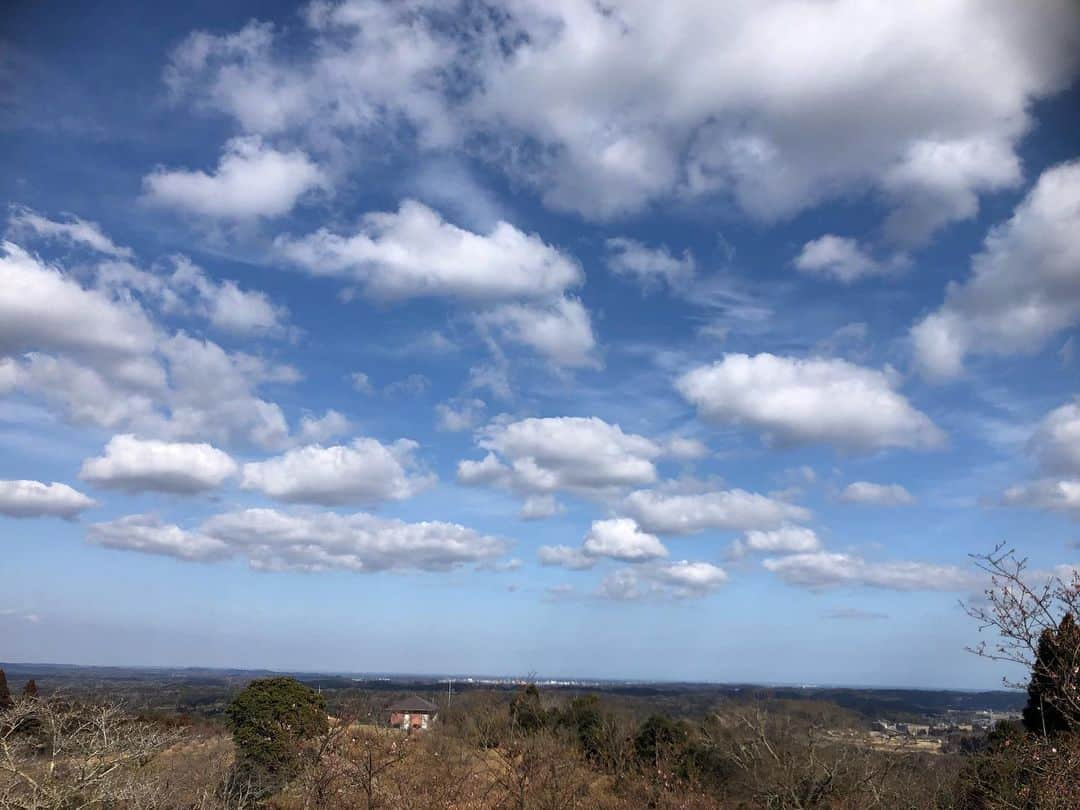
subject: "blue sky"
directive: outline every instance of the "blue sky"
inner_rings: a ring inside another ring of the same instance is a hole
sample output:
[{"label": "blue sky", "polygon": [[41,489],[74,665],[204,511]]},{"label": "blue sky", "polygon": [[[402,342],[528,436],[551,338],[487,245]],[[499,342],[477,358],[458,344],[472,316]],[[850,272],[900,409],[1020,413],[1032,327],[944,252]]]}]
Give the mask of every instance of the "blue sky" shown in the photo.
[{"label": "blue sky", "polygon": [[958,605],[984,588],[967,556],[1008,541],[1043,575],[1071,576],[1080,538],[1080,344],[1080,154],[1077,137],[1080,18],[1074,4],[806,2],[652,4],[381,2],[350,0],[299,5],[191,3],[169,9],[120,2],[65,9],[18,3],[0,25],[0,199],[5,204],[0,277],[0,659],[34,661],[973,687],[996,686],[1004,672],[963,652],[978,636]]}]

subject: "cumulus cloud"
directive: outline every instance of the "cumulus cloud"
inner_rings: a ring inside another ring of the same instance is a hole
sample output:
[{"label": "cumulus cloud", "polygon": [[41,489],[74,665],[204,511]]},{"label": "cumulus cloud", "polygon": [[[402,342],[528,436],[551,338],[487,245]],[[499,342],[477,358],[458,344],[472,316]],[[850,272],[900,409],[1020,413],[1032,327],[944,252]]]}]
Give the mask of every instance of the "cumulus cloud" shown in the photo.
[{"label": "cumulus cloud", "polygon": [[479,323],[486,327],[496,329],[505,340],[529,347],[557,367],[572,368],[598,368],[600,363],[594,352],[596,343],[589,313],[578,298],[563,297],[546,304],[504,304],[478,316]]},{"label": "cumulus cloud", "polygon": [[1003,503],[1061,512],[1080,520],[1080,403],[1073,401],[1051,411],[1038,426],[1028,444],[1029,451],[1034,458],[1040,478],[1017,484],[1007,489],[1003,495]]},{"label": "cumulus cloud", "polygon": [[763,553],[780,554],[816,552],[822,547],[817,535],[812,529],[792,525],[773,530],[749,530],[742,539],[736,541],[732,550],[734,556],[740,556],[746,553]]},{"label": "cumulus cloud", "polygon": [[828,234],[805,243],[794,262],[796,269],[810,275],[814,275],[848,284],[867,277],[886,275],[904,263],[902,258],[883,261],[874,258],[854,239]]},{"label": "cumulus cloud", "polygon": [[464,460],[458,464],[458,480],[466,484],[482,484],[504,487],[525,495],[547,495],[564,491],[588,497],[601,497],[615,493],[626,487],[652,483],[658,477],[654,461],[664,454],[664,448],[652,440],[623,430],[596,417],[553,417],[526,419],[508,423],[493,423],[479,432],[477,445],[490,452],[481,460]]},{"label": "cumulus cloud", "polygon": [[977,587],[978,583],[971,574],[955,566],[913,561],[872,562],[852,554],[822,551],[765,559],[762,565],[790,585],[818,589],[842,586],[855,586],[902,591],[962,591]]},{"label": "cumulus cloud", "polygon": [[301,443],[308,444],[317,444],[349,433],[352,429],[352,424],[343,414],[330,408],[320,418],[309,415],[302,417],[299,425],[298,438]]},{"label": "cumulus cloud", "polygon": [[104,255],[119,259],[131,259],[134,254],[130,248],[117,245],[103,232],[98,224],[72,215],[67,215],[64,221],[56,221],[43,216],[26,207],[15,206],[9,219],[9,226],[15,234],[36,236],[46,239],[56,240],[83,247]]},{"label": "cumulus cloud", "polygon": [[455,432],[470,430],[475,427],[482,417],[483,412],[486,407],[485,401],[475,398],[464,399],[436,404],[437,428],[442,431]]},{"label": "cumulus cloud", "polygon": [[163,523],[159,518],[149,515],[132,515],[108,522],[95,524],[90,528],[87,538],[90,542],[108,548],[168,556],[188,561],[207,561],[224,559],[232,555],[232,551],[225,542],[200,532],[186,531],[175,525]]},{"label": "cumulus cloud", "polygon": [[207,443],[183,443],[144,439],[128,434],[113,436],[106,446],[104,455],[85,460],[79,475],[81,479],[98,487],[124,490],[130,492],[157,491],[184,494],[192,494],[216,488],[237,472],[238,467],[230,456]]},{"label": "cumulus cloud", "polygon": [[328,512],[287,513],[271,509],[249,509],[212,516],[193,532],[140,514],[92,526],[88,540],[109,547],[170,556],[186,560],[208,560],[239,557],[258,570],[277,571],[289,570],[318,571],[341,569],[365,573],[384,571],[445,571],[466,563],[486,564],[506,553],[508,543],[457,524],[432,521],[409,523],[362,513],[344,515]]},{"label": "cumulus cloud", "polygon": [[175,257],[175,271],[168,280],[168,288],[173,297],[173,309],[183,311],[182,296],[189,295],[195,299],[187,308],[206,318],[213,326],[222,331],[242,335],[285,335],[289,314],[287,308],[273,303],[265,293],[257,290],[244,290],[231,280],[216,281],[208,277],[205,272],[183,257]]},{"label": "cumulus cloud", "polygon": [[199,170],[170,170],[160,167],[145,177],[143,182],[146,198],[152,203],[209,217],[238,220],[260,217],[276,217],[289,212],[304,194],[326,185],[327,179],[317,165],[305,154],[298,150],[282,152],[265,145],[259,136],[236,137],[226,143],[219,163],[214,174]]},{"label": "cumulus cloud", "polygon": [[631,238],[619,237],[606,240],[605,246],[607,251],[606,262],[609,269],[617,275],[634,281],[647,291],[662,286],[675,290],[681,289],[692,280],[696,270],[696,263],[693,256],[688,250],[680,257],[674,256],[666,246],[653,248]]},{"label": "cumulus cloud", "polygon": [[668,556],[668,551],[657,537],[641,530],[634,520],[627,518],[614,518],[603,520],[593,521],[579,549],[565,545],[543,546],[537,551],[540,564],[547,566],[557,566],[573,570],[582,570],[590,568],[601,558],[636,564],[651,562]]},{"label": "cumulus cloud", "polygon": [[[180,297],[183,286],[173,279],[184,270],[181,260],[172,276],[162,278],[113,259],[96,267],[98,287],[85,287],[71,271],[45,264],[13,244],[6,242],[0,254],[0,386],[42,398],[73,422],[174,440],[239,441],[275,449],[289,440],[289,427],[280,408],[257,395],[259,385],[296,382],[300,376],[293,368],[267,362],[249,353],[227,351],[212,341],[193,338],[182,332],[169,335],[137,301],[151,299],[164,311],[191,306],[192,300]],[[257,317],[244,319],[244,326],[270,323]],[[231,288],[202,279],[213,291]]]},{"label": "cumulus cloud", "polygon": [[963,282],[949,283],[942,307],[917,322],[911,330],[916,359],[924,374],[938,378],[953,377],[961,372],[966,355],[1032,353],[1042,348],[1051,337],[1080,322],[1080,242],[1075,235],[1080,229],[1080,160],[1047,168],[1008,221],[990,230],[981,251],[972,259],[971,275]]},{"label": "cumulus cloud", "polygon": [[65,351],[85,357],[95,357],[115,363],[129,360],[152,350],[156,338],[154,326],[146,314],[137,304],[111,297],[104,292],[85,288],[60,270],[45,264],[13,243],[5,242],[0,253],[0,355],[29,351]]},{"label": "cumulus cloud", "polygon": [[840,492],[840,500],[847,503],[875,505],[882,506],[902,506],[914,504],[915,499],[907,489],[898,484],[881,484],[863,481],[858,481],[848,485]]},{"label": "cumulus cloud", "polygon": [[601,598],[619,601],[629,601],[649,597],[685,599],[705,596],[727,581],[729,576],[721,567],[705,562],[693,562],[684,560],[665,564],[618,569],[605,577],[597,588],[596,595]]},{"label": "cumulus cloud", "polygon": [[593,522],[582,546],[582,552],[591,557],[603,557],[626,562],[641,562],[668,556],[668,551],[656,536],[642,531],[634,520],[627,518],[615,518]]},{"label": "cumulus cloud", "polygon": [[433,477],[418,471],[414,453],[418,446],[415,442],[403,439],[386,446],[375,439],[362,437],[345,446],[341,445],[327,447],[315,445],[292,449],[280,456],[264,461],[244,464],[240,485],[245,489],[257,490],[275,499],[287,502],[326,505],[366,504],[407,499],[433,483]]},{"label": "cumulus cloud", "polygon": [[637,490],[628,495],[622,505],[623,510],[648,531],[666,535],[686,535],[708,530],[737,530],[777,528],[788,521],[809,519],[811,513],[806,508],[764,495],[739,489],[684,493],[655,490]]},{"label": "cumulus cloud", "polygon": [[540,190],[547,205],[596,218],[619,217],[665,198],[715,196],[764,221],[788,217],[826,200],[870,192],[892,209],[884,230],[893,239],[915,243],[949,222],[974,216],[981,194],[1017,185],[1021,175],[1016,146],[1031,126],[1030,105],[1068,86],[1076,71],[1080,18],[1072,2],[903,4],[885,13],[858,0],[814,4],[774,1],[746,4],[680,3],[677,13],[653,3],[631,1],[610,8],[585,0],[516,2],[493,15],[483,6],[457,8],[463,24],[448,28],[434,7],[359,1],[316,4],[306,13],[303,57],[267,24],[253,22],[233,34],[194,33],[175,51],[166,76],[175,95],[232,116],[246,132],[298,135],[313,144],[354,142],[357,137],[413,132],[420,149],[445,148],[479,135],[493,164]]},{"label": "cumulus cloud", "polygon": [[837,359],[783,357],[765,353],[756,355],[726,354],[721,361],[692,369],[677,380],[676,389],[708,421],[745,425],[762,431],[767,441],[783,445],[829,443],[850,451],[868,452],[892,447],[931,448],[941,445],[945,436],[926,415],[913,407],[897,390],[894,375]]},{"label": "cumulus cloud", "polygon": [[279,237],[276,244],[280,256],[314,274],[339,276],[359,285],[371,297],[390,300],[423,297],[445,297],[484,302],[523,298],[549,298],[583,282],[582,270],[575,260],[531,234],[524,233],[507,222],[498,222],[488,234],[473,233],[443,220],[437,212],[417,201],[405,200],[396,212],[381,212],[365,214],[356,233],[344,236],[322,229],[302,238]]},{"label": "cumulus cloud", "polygon": [[46,483],[30,480],[2,480],[0,484],[0,514],[15,518],[58,517],[70,520],[75,518],[81,512],[95,505],[96,502],[82,493],[62,483]]},{"label": "cumulus cloud", "polygon": [[538,550],[538,559],[541,565],[561,567],[572,570],[584,570],[592,568],[596,562],[595,558],[584,553],[582,549],[564,545],[557,545],[553,546],[541,546]]}]

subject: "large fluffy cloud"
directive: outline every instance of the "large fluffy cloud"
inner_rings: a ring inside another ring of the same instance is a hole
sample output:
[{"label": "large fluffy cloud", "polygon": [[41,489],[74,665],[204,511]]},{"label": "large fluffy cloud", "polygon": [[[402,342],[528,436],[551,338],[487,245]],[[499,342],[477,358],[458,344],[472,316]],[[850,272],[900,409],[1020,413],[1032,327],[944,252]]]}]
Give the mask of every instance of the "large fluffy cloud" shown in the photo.
[{"label": "large fluffy cloud", "polygon": [[490,453],[479,461],[464,460],[458,465],[458,480],[467,484],[485,484],[505,487],[526,495],[545,495],[564,491],[591,497],[610,495],[624,488],[651,483],[656,480],[657,472],[654,462],[666,452],[661,445],[643,436],[629,433],[596,417],[553,417],[526,419],[508,423],[495,423],[480,431],[477,444]]},{"label": "large fluffy cloud", "polygon": [[81,512],[95,505],[95,501],[67,485],[60,483],[46,483],[30,480],[2,480],[0,484],[0,514],[17,518],[27,518],[52,516],[71,520]]},{"label": "large fluffy cloud", "polygon": [[565,293],[585,279],[576,260],[532,234],[526,234],[507,222],[498,221],[488,233],[475,233],[445,221],[437,212],[417,201],[405,200],[396,212],[367,213],[355,234],[342,236],[323,229],[302,238],[278,237],[275,245],[281,257],[315,274],[339,276],[357,284],[367,296],[383,300],[429,297],[458,299],[473,307],[476,327],[534,351],[556,366],[568,368],[596,366],[595,339],[589,314],[580,300]]},{"label": "large fluffy cloud", "polygon": [[214,218],[237,219],[278,216],[287,213],[305,193],[325,185],[326,179],[322,172],[302,151],[281,152],[265,145],[258,136],[234,138],[228,142],[215,172],[157,169],[144,178],[145,193],[150,202]]},{"label": "large fluffy cloud", "polygon": [[190,494],[215,488],[237,472],[237,465],[229,455],[206,443],[182,443],[143,439],[127,433],[113,437],[106,446],[103,456],[85,460],[79,478],[100,487],[119,489],[131,492],[156,491]]},{"label": "large fluffy cloud", "polygon": [[500,222],[487,234],[474,233],[447,222],[436,212],[421,203],[407,199],[396,212],[367,213],[355,234],[342,236],[323,229],[300,239],[278,238],[277,247],[282,256],[315,274],[342,276],[358,284],[373,297],[391,299],[433,296],[458,298],[473,301],[491,301],[524,298],[543,298],[558,294],[584,280],[581,270],[575,260],[531,234],[527,234],[505,222]]},{"label": "large fluffy cloud", "polygon": [[954,566],[914,561],[873,562],[852,554],[835,552],[819,551],[765,559],[763,566],[790,584],[814,589],[849,585],[903,591],[962,591],[977,587],[974,576]]},{"label": "large fluffy cloud", "polygon": [[928,448],[942,444],[943,434],[926,415],[913,407],[896,389],[894,375],[837,359],[782,357],[766,353],[755,355],[729,354],[714,364],[698,367],[679,377],[676,389],[709,421],[746,425],[762,431],[767,440],[779,444],[829,443],[851,451],[869,451],[892,447]]},{"label": "large fluffy cloud", "polygon": [[408,498],[432,483],[433,477],[416,471],[415,442],[403,439],[387,446],[372,438],[360,437],[348,445],[329,446],[313,445],[293,449],[278,457],[244,465],[241,484],[246,489],[253,489],[285,502],[327,505],[368,504]]},{"label": "large fluffy cloud", "polygon": [[669,554],[657,537],[641,530],[634,520],[627,518],[615,518],[593,522],[581,548],[585,554],[592,557],[604,557],[625,562],[640,562],[665,557]]},{"label": "large fluffy cloud", "polygon": [[462,564],[489,562],[507,552],[506,541],[480,534],[459,524],[430,521],[413,524],[363,513],[344,515],[327,512],[288,513],[270,509],[251,509],[212,516],[196,530],[186,530],[148,516],[138,515],[92,526],[88,540],[108,547],[171,556],[187,560],[205,560],[240,557],[256,569],[318,571],[340,569],[367,573],[387,570],[404,571],[410,570],[433,571],[447,570]]},{"label": "large fluffy cloud", "polygon": [[803,507],[761,494],[738,489],[697,492],[671,492],[660,490],[636,490],[623,501],[623,509],[648,531],[668,535],[691,534],[707,530],[736,530],[776,528],[791,520],[804,520],[809,518],[810,512]]},{"label": "large fluffy cloud", "polygon": [[1018,184],[1021,173],[1015,146],[1030,127],[1030,104],[1067,86],[1077,67],[1079,15],[1070,0],[1029,3],[966,1],[880,5],[853,0],[817,3],[776,1],[724,3],[686,0],[674,7],[637,0],[602,5],[586,0],[524,0],[492,10],[483,4],[459,4],[450,10],[462,23],[447,27],[442,6],[350,0],[313,5],[307,16],[305,57],[281,43],[270,26],[254,22],[232,35],[194,34],[177,49],[166,77],[175,93],[233,116],[248,133],[297,133],[316,146],[361,136],[413,134],[422,149],[478,140],[491,161],[541,190],[547,204],[594,217],[614,217],[671,195],[718,195],[763,220],[788,216],[826,199],[869,191],[891,208],[886,232],[898,240],[918,241],[943,224],[975,215],[980,194]]},{"label": "large fluffy cloud", "polygon": [[1075,234],[1080,231],[1080,160],[1047,169],[1008,221],[991,230],[980,253],[973,258],[971,276],[963,282],[949,284],[943,306],[914,325],[911,332],[918,363],[926,374],[936,377],[951,377],[961,372],[966,355],[1031,353],[1042,347],[1050,337],[1080,322],[1080,243]]},{"label": "large fluffy cloud", "polygon": [[15,244],[5,241],[0,254],[0,355],[36,350],[64,351],[83,356],[95,356],[114,363],[128,361],[151,350],[155,340],[155,329],[145,312],[135,304],[114,298],[101,291],[83,288],[79,283],[56,268],[45,264]]}]

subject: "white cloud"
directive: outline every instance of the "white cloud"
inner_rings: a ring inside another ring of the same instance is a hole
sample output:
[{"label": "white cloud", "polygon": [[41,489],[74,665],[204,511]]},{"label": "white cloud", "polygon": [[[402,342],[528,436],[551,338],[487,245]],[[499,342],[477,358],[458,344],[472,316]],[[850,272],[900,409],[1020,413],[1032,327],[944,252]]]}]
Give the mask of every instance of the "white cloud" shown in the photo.
[{"label": "white cloud", "polygon": [[1073,401],[1050,412],[1040,424],[1030,442],[1030,448],[1042,469],[1048,472],[1080,475],[1080,401]]},{"label": "white cloud", "polygon": [[1064,513],[1080,520],[1080,402],[1074,400],[1051,411],[1037,427],[1028,444],[1028,449],[1034,458],[1040,478],[1014,485],[1006,490],[1002,499],[1006,505],[1025,506]]},{"label": "white cloud", "polygon": [[174,525],[162,523],[157,517],[148,515],[133,515],[108,522],[94,524],[89,530],[87,539],[91,542],[104,547],[173,557],[188,561],[208,561],[228,558],[233,552],[225,542],[200,532],[186,531]]},{"label": "white cloud", "polygon": [[57,221],[46,218],[28,208],[19,206],[14,208],[9,223],[13,231],[19,234],[29,233],[48,239],[60,240],[71,244],[80,245],[98,253],[120,259],[130,259],[134,254],[130,248],[117,245],[103,233],[99,225],[72,215],[67,215],[67,221]]},{"label": "white cloud", "polygon": [[840,500],[847,503],[864,504],[883,506],[901,506],[913,504],[915,499],[907,489],[898,484],[881,484],[863,481],[858,481],[848,485],[840,492]]},{"label": "white cloud", "polygon": [[651,248],[636,240],[624,237],[607,239],[605,246],[607,251],[606,262],[609,269],[617,275],[631,279],[647,291],[662,285],[674,290],[681,289],[692,280],[696,270],[696,263],[692,254],[686,250],[681,257],[674,257],[667,247]]},{"label": "white cloud", "polygon": [[584,570],[592,568],[595,564],[595,558],[586,554],[580,549],[565,545],[558,545],[554,546],[541,546],[538,550],[538,559],[541,565],[561,567],[572,570]]},{"label": "white cloud", "polygon": [[649,597],[686,599],[705,596],[728,580],[728,574],[721,568],[708,562],[692,562],[685,560],[671,563],[618,569],[603,579],[595,594],[601,598],[622,601],[629,601]]},{"label": "white cloud", "polygon": [[709,448],[700,440],[684,437],[676,436],[667,440],[666,445],[667,454],[673,458],[684,461],[689,461],[704,458],[709,455]]},{"label": "white cloud", "polygon": [[883,262],[876,259],[870,255],[853,239],[828,234],[806,243],[794,261],[795,268],[804,273],[819,276],[844,283],[851,283],[863,278],[888,274],[904,263],[902,257]]},{"label": "white cloud", "polygon": [[237,465],[230,456],[206,443],[177,443],[137,438],[129,434],[113,436],[106,446],[104,456],[88,459],[83,463],[79,478],[96,486],[133,492],[156,491],[191,494],[216,488],[237,472]]},{"label": "white cloud", "polygon": [[371,394],[374,390],[368,374],[357,371],[349,375],[352,386],[356,391],[362,394]]},{"label": "white cloud", "polygon": [[421,150],[479,140],[492,163],[539,189],[548,205],[603,219],[639,210],[658,199],[714,195],[765,221],[788,217],[822,201],[870,192],[893,208],[885,229],[892,238],[915,242],[948,222],[974,216],[980,194],[1017,185],[1021,177],[1016,145],[1030,128],[1032,103],[1067,87],[1076,72],[1079,15],[1070,0],[989,6],[979,0],[897,4],[886,10],[859,0],[818,3],[766,2],[725,4],[688,0],[675,7],[634,0],[611,6],[584,0],[515,2],[492,15],[486,5],[454,8],[461,25],[446,26],[442,6],[353,1],[311,6],[300,51],[266,24],[253,22],[232,35],[192,34],[175,52],[166,76],[175,95],[232,116],[247,132],[290,133],[330,150],[368,137],[397,138],[412,132]]},{"label": "white cloud", "polygon": [[155,329],[143,310],[134,303],[111,298],[103,292],[85,289],[58,269],[44,264],[13,243],[5,242],[0,260],[0,354],[13,354],[30,350],[65,351],[82,356],[92,356],[115,362],[150,352],[155,342]]},{"label": "white cloud", "polygon": [[352,425],[346,416],[335,410],[329,408],[323,416],[316,418],[310,415],[306,415],[301,418],[297,439],[304,444],[320,443],[347,434],[352,430]]},{"label": "white cloud", "polygon": [[766,559],[762,562],[766,569],[776,574],[788,584],[816,589],[840,586],[856,586],[903,591],[962,591],[979,586],[974,576],[954,566],[912,561],[872,562],[851,554],[821,551]]},{"label": "white cloud", "polygon": [[579,299],[570,297],[561,297],[547,304],[504,304],[476,317],[480,324],[499,330],[504,339],[533,349],[556,367],[575,368],[597,368],[601,365],[594,353],[596,342],[588,312]]},{"label": "white cloud", "polygon": [[791,520],[807,520],[811,514],[806,508],[760,494],[738,489],[691,493],[667,492],[657,490],[640,490],[633,492],[624,500],[622,508],[648,531],[666,535],[692,534],[707,530],[736,530],[776,528]]},{"label": "white cloud", "polygon": [[433,477],[416,471],[417,465],[413,454],[418,445],[412,441],[403,439],[386,446],[375,439],[360,437],[347,446],[329,446],[313,445],[290,450],[280,456],[264,461],[244,464],[240,486],[246,489],[257,490],[271,497],[285,502],[327,505],[368,504],[409,498],[433,483]]},{"label": "white cloud", "polygon": [[226,143],[222,156],[215,172],[157,169],[145,177],[143,183],[147,199],[152,203],[215,218],[236,219],[279,216],[289,212],[304,194],[326,185],[327,180],[322,171],[301,151],[282,152],[265,145],[258,136],[236,137]]},{"label": "white cloud", "polygon": [[204,523],[201,530],[227,544],[239,554],[246,556],[254,567],[273,570],[293,569],[306,570],[344,569],[363,572],[390,570],[441,571],[468,563],[486,563],[504,554],[508,547],[505,541],[478,533],[461,525],[435,521],[411,523],[360,513],[345,516],[329,512],[296,514],[267,509],[251,509],[214,516]]},{"label": "white cloud", "polygon": [[594,521],[583,543],[582,552],[591,557],[603,557],[626,562],[641,562],[666,557],[669,553],[656,536],[642,531],[633,519],[626,518],[615,518],[606,520]]},{"label": "white cloud", "polygon": [[457,524],[438,522],[409,523],[362,513],[347,515],[325,512],[287,513],[271,509],[250,509],[211,516],[196,530],[186,530],[143,514],[94,525],[87,536],[90,541],[107,547],[175,557],[184,560],[213,560],[240,557],[256,570],[279,571],[287,570],[320,571],[339,569],[368,573],[387,570],[443,571],[465,563],[488,564],[508,551],[505,541],[478,533]]},{"label": "white cloud", "polygon": [[1080,162],[1074,161],[1047,169],[1016,209],[1011,219],[989,231],[982,250],[972,259],[972,273],[964,283],[949,283],[942,307],[916,323],[911,330],[916,358],[924,373],[933,377],[950,377],[961,373],[966,355],[1034,353],[1056,334],[1080,322],[1080,242],[1075,235],[1080,229]]},{"label": "white cloud", "polygon": [[265,293],[255,290],[243,290],[232,280],[214,281],[183,256],[174,258],[175,270],[168,282],[169,290],[177,296],[193,292],[197,302],[191,308],[208,320],[213,326],[222,331],[242,335],[280,335],[285,333],[288,311],[285,307],[274,304]]},{"label": "white cloud", "polygon": [[774,530],[753,530],[746,532],[744,538],[737,541],[733,549],[736,557],[748,552],[780,554],[816,552],[822,547],[815,532],[809,528],[797,526],[784,526]]},{"label": "white cloud", "polygon": [[[44,264],[14,244],[5,243],[0,260],[0,387],[40,397],[73,422],[163,439],[248,443],[271,449],[287,445],[290,431],[280,407],[258,396],[257,389],[264,384],[297,382],[300,374],[291,367],[269,363],[251,354],[227,351],[212,341],[195,339],[181,332],[170,335],[136,301],[156,303],[163,312],[188,311],[202,307],[208,294],[231,290],[230,281],[218,285],[181,258],[174,261],[175,272],[163,277],[111,259],[94,268],[99,287],[85,288],[73,272]],[[285,316],[281,309],[272,307],[268,318],[246,316],[231,325],[257,329]],[[245,301],[259,300],[261,294],[236,290]],[[191,284],[202,290],[191,298]],[[215,321],[211,308],[202,313]]]},{"label": "white cloud", "polygon": [[519,512],[519,517],[523,520],[539,520],[562,513],[565,509],[552,494],[545,495],[533,495],[526,497]]},{"label": "white cloud", "polygon": [[0,484],[0,514],[15,518],[58,517],[70,520],[74,518],[81,512],[95,505],[95,501],[67,485],[60,483],[46,483],[30,480],[2,480]]},{"label": "white cloud", "polygon": [[465,431],[474,428],[481,419],[486,405],[482,400],[474,398],[459,400],[455,400],[436,405],[437,421],[437,428],[442,431],[455,432]]},{"label": "white cloud", "polygon": [[696,407],[702,417],[715,422],[745,425],[762,431],[768,441],[784,445],[827,443],[852,451],[870,451],[893,447],[930,448],[938,446],[945,440],[942,431],[895,390],[896,382],[891,374],[836,359],[802,359],[762,353],[757,355],[729,354],[712,365],[698,367],[680,377],[675,385],[684,398]]},{"label": "white cloud", "polygon": [[279,237],[275,244],[280,255],[314,274],[340,276],[360,285],[369,296],[379,299],[405,299],[421,297],[450,297],[479,303],[521,298],[549,298],[583,282],[583,273],[575,260],[535,236],[523,232],[506,222],[500,222],[487,234],[474,233],[444,221],[437,212],[414,200],[405,200],[397,211],[365,214],[355,235],[341,236],[324,229],[299,239]]},{"label": "white cloud", "polygon": [[458,479],[463,483],[502,486],[527,495],[542,495],[565,491],[589,497],[597,497],[613,493],[624,487],[653,483],[657,474],[653,461],[663,455],[664,449],[657,443],[643,436],[625,433],[618,425],[612,425],[596,417],[553,417],[549,418],[531,418],[509,423],[494,423],[480,431],[476,444],[490,452],[480,461],[464,460],[458,465]]},{"label": "white cloud", "polygon": [[1051,511],[1061,512],[1080,520],[1080,478],[1045,478],[1015,485],[1007,489],[1003,495],[1003,501],[1006,505],[1025,506]]}]

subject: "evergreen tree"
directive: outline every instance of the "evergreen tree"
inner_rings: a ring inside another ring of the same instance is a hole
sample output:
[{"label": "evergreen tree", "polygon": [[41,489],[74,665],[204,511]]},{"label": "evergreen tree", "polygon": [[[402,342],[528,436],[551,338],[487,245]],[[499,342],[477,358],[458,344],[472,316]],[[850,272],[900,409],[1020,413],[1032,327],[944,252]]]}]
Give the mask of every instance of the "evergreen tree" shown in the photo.
[{"label": "evergreen tree", "polygon": [[1028,688],[1028,701],[1023,713],[1023,724],[1030,733],[1053,736],[1080,725],[1080,677],[1076,671],[1077,661],[1080,661],[1080,629],[1072,615],[1066,613],[1056,630],[1048,628],[1040,635],[1036,658]]},{"label": "evergreen tree", "polygon": [[14,704],[8,686],[5,671],[0,667],[0,710],[11,708]]},{"label": "evergreen tree", "polygon": [[38,698],[38,690],[35,679],[31,678],[26,683],[23,690],[23,696],[29,698]]},{"label": "evergreen tree", "polygon": [[237,765],[239,778],[257,788],[272,790],[287,782],[297,772],[301,745],[304,740],[326,731],[328,727],[325,699],[321,695],[292,678],[280,677],[252,681],[227,707],[226,713],[230,721],[237,752]]}]

